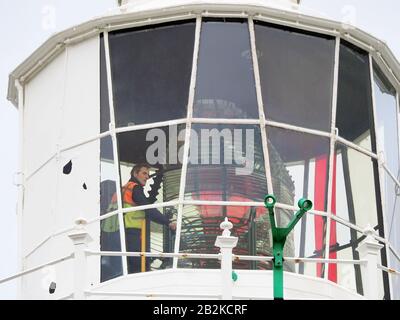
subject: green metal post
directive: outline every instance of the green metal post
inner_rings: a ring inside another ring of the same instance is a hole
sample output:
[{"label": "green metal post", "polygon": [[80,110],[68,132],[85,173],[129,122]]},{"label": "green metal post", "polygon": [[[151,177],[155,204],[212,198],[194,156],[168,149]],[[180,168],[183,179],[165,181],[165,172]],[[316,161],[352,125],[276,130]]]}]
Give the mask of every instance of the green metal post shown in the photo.
[{"label": "green metal post", "polygon": [[274,299],[283,299],[283,261],[284,263],[283,251],[287,236],[292,230],[305,213],[312,208],[312,202],[309,200],[303,198],[298,201],[298,205],[300,210],[296,212],[292,219],[289,223],[285,228],[276,227],[274,211],[274,208],[276,201],[275,197],[270,194],[265,197],[265,207],[268,209],[271,227],[272,228],[273,248],[273,267],[274,289]]}]

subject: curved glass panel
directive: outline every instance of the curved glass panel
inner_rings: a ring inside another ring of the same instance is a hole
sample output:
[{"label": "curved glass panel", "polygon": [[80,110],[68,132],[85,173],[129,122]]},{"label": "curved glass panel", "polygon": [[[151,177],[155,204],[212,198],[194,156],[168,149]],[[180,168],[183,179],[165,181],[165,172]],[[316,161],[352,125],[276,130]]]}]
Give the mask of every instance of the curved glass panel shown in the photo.
[{"label": "curved glass panel", "polygon": [[[232,125],[222,124],[218,125],[200,124],[193,124],[191,134],[190,153],[187,171],[185,194],[185,200],[245,202],[254,201],[262,202],[267,192],[267,187],[260,131],[259,126],[251,125]],[[234,234],[239,237],[239,242],[233,253],[243,255],[271,255],[269,233],[269,220],[264,207],[253,207],[233,205],[226,206],[201,204],[197,205],[185,206],[183,215],[180,252],[217,253],[219,249],[214,246],[215,238],[221,234],[220,224],[227,216],[234,225]],[[202,261],[193,259],[180,261],[180,267],[194,267],[217,268],[219,263],[217,260],[206,259]],[[235,261],[234,268],[259,268],[264,269],[270,267],[268,263],[259,263],[244,261]]]},{"label": "curved glass panel", "polygon": [[369,57],[367,53],[345,41],[341,40],[340,49],[338,88],[336,123],[340,136],[352,142],[369,150],[375,151],[375,147],[372,145],[371,134],[373,127],[373,113],[372,108],[371,85],[369,62]]},{"label": "curved glass panel", "polygon": [[100,128],[101,132],[109,131],[110,115],[109,101],[108,90],[107,74],[106,65],[105,51],[104,40],[104,36],[102,33],[100,36]]},{"label": "curved glass panel", "polygon": [[109,36],[114,99],[116,127],[171,120],[186,117],[193,57],[195,22],[191,20],[172,24],[165,24],[111,32]]},{"label": "curved glass panel", "polygon": [[[399,156],[398,121],[398,114],[396,96],[396,92],[390,82],[381,71],[378,66],[374,64],[374,91],[376,115],[378,145],[384,154],[385,164],[392,174],[399,180],[400,175]],[[386,237],[397,252],[400,252],[400,234],[399,230],[400,224],[400,195],[399,188],[390,176],[386,172],[382,178],[384,185],[384,202],[385,206],[384,210],[388,229],[384,231]],[[400,282],[395,280],[393,283],[393,299],[400,299]],[[397,263],[397,268],[399,265],[398,260],[392,256],[390,262],[390,267],[395,268]]]},{"label": "curved glass panel", "polygon": [[190,150],[190,156],[187,171],[185,194],[185,200],[226,201],[262,201],[267,193],[267,187],[260,131],[259,125],[235,125],[219,124],[215,125],[203,124],[193,124],[191,133]]},{"label": "curved glass panel", "polygon": [[[385,199],[386,224],[388,228],[385,232],[385,236],[396,252],[400,252],[400,234],[399,230],[400,222],[400,188],[385,171],[384,179],[385,185]],[[400,282],[399,277],[393,276],[393,299],[400,299]],[[400,260],[396,258],[394,254],[391,253],[389,267],[393,268],[396,270],[400,270]]]},{"label": "curved glass panel", "polygon": [[218,20],[205,19],[202,25],[200,47],[198,62],[197,77],[195,99],[193,110],[193,116],[200,118],[258,118],[258,107],[256,94],[248,25],[247,20],[237,20],[227,19],[222,22]]},{"label": "curved glass panel", "polygon": [[[125,218],[125,228],[126,248],[128,252],[139,252],[143,251],[153,253],[174,252],[175,230],[171,230],[168,225],[164,225],[157,222],[153,221],[151,215],[147,215],[147,209],[146,211],[146,220],[142,228],[133,228],[128,226]],[[172,267],[172,258],[152,257],[127,257],[127,263],[128,273],[133,273],[155,271],[167,269]],[[172,222],[176,222],[177,207],[165,207],[157,209],[162,215],[169,216]]]},{"label": "curved glass panel", "polygon": [[333,181],[334,191],[332,199],[332,211],[342,218],[352,223],[364,228],[369,224],[373,227],[378,228],[378,220],[377,213],[378,208],[377,189],[376,169],[377,164],[375,160],[361,153],[342,144],[337,143],[335,149],[334,172]]},{"label": "curved glass panel", "polygon": [[[125,208],[164,202],[178,199],[181,173],[185,125],[173,126],[132,131],[117,134],[118,148],[122,189],[123,206]],[[170,223],[176,221],[176,208],[167,207],[133,211],[124,213],[125,231],[127,251],[134,252],[144,251],[159,252],[173,252],[174,244],[174,233],[170,227]],[[157,262],[152,258],[127,257],[128,273],[132,273],[163,269],[171,266],[171,259],[161,259]],[[136,185],[130,192],[129,185],[132,181]],[[140,165],[136,171],[136,165]]]},{"label": "curved glass panel", "polygon": [[305,197],[313,201],[313,209],[322,211],[326,211],[329,157],[329,138],[268,126],[267,131],[269,154],[271,171],[274,193],[278,202],[295,206],[297,207],[297,202],[300,198]]},{"label": "curved glass panel", "polygon": [[286,27],[280,27],[255,20],[255,34],[265,115],[267,119],[303,127],[326,131],[331,131],[331,114],[335,43],[335,38],[327,37]]},{"label": "curved glass panel", "polygon": [[[332,203],[332,212],[342,218],[364,229],[370,224],[379,236],[384,237],[383,221],[381,203],[377,161],[363,154],[340,143],[337,143],[335,149]],[[383,273],[384,286],[383,287],[385,292],[382,296],[388,297],[388,278],[387,274]],[[384,249],[382,249],[380,259],[382,265],[387,265],[387,258]]]},{"label": "curved glass panel", "polygon": [[[357,249],[361,241],[366,238],[359,232],[333,220],[331,220],[330,254],[328,258],[333,259],[360,260],[360,256]],[[363,287],[361,270],[361,266],[356,264],[345,264],[339,263],[337,264],[329,264],[329,271],[328,278],[329,280],[347,288],[362,295],[363,293]]]},{"label": "curved glass panel", "polygon": [[104,137],[100,141],[100,170],[101,174],[100,195],[100,211],[101,215],[108,213],[117,209],[117,207],[111,207],[110,205],[112,196],[116,190],[116,182],[114,161],[112,141],[111,136]]},{"label": "curved glass panel", "polygon": [[[113,152],[112,140],[110,136],[102,138],[100,142],[100,170],[101,174],[100,191],[100,216],[118,209],[117,203],[112,199],[116,200],[116,183],[115,168]],[[100,222],[100,227],[101,231],[100,236],[100,251],[121,251],[121,242],[119,229],[110,227],[113,221],[118,221],[118,217],[116,213],[113,217],[106,218]],[[102,256],[101,259],[101,282],[109,280],[118,276],[122,275],[122,257]]]},{"label": "curved glass panel", "polygon": [[[189,253],[197,253],[218,254],[220,249],[214,245],[216,237],[222,234],[220,224],[226,217],[234,224],[230,234],[239,238],[237,246],[233,249],[233,253],[239,255],[253,255],[272,256],[272,239],[271,239],[269,218],[264,207],[231,206],[211,205],[185,205],[183,212],[180,247],[180,252]],[[220,261],[217,259],[189,259],[179,259],[179,267],[184,268],[220,268]],[[235,259],[233,266],[234,269],[272,269],[270,262],[254,262]]]},{"label": "curved glass panel", "polygon": [[[289,223],[293,217],[296,211],[279,208],[276,206],[274,210],[275,214],[275,220],[276,226],[282,228],[287,227]],[[295,229],[290,232],[287,237],[286,240],[283,252],[283,257],[295,257],[296,251],[298,244],[295,240],[297,240],[295,236],[296,230],[299,228],[300,222],[296,225]],[[284,261],[283,265],[284,267],[284,271],[296,272],[296,264],[292,261]],[[266,213],[265,218],[269,219],[269,215]],[[271,267],[272,269],[272,264]]]},{"label": "curved glass panel", "polygon": [[[399,291],[400,285],[400,278],[399,276],[395,274],[391,274],[392,292],[393,292],[392,299],[400,300],[400,289]],[[400,259],[396,257],[396,255],[390,249],[390,267],[395,269],[396,270],[400,270]]]},{"label": "curved glass panel", "polygon": [[145,194],[152,203],[159,203],[178,199],[179,193],[185,133],[185,125],[173,125],[173,126],[131,131],[117,134],[119,160],[120,164],[121,184],[124,185],[131,179],[131,171],[134,166],[138,164],[145,164],[149,166],[149,173],[150,177],[145,184],[144,189]]},{"label": "curved glass panel", "polygon": [[[295,256],[309,258],[325,258],[326,246],[326,217],[306,213],[294,228],[294,247]],[[298,263],[296,266],[296,273],[303,274],[315,277],[324,277],[325,269],[323,263]]]},{"label": "curved glass panel", "polygon": [[379,145],[385,156],[385,163],[393,175],[397,176],[399,172],[399,149],[397,115],[396,91],[395,90],[389,81],[375,64],[374,66],[374,91],[376,115],[377,119],[376,123],[377,129],[377,138]]}]

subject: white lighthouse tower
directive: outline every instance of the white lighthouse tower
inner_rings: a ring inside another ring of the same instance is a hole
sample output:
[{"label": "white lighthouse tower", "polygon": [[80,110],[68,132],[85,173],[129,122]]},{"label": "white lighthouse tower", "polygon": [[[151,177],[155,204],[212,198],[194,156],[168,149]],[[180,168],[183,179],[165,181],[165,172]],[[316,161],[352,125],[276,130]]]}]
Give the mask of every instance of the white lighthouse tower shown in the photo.
[{"label": "white lighthouse tower", "polygon": [[[8,98],[19,111],[21,142],[18,213],[20,274],[0,282],[18,278],[20,299],[273,299],[273,256],[271,227],[264,203],[265,194],[274,194],[276,224],[284,228],[298,209],[296,200],[308,197],[314,205],[288,236],[284,250],[284,299],[400,299],[399,112],[400,65],[386,44],[365,32],[352,26],[302,13],[299,2],[294,0],[169,0],[121,0],[115,10],[52,36],[9,75]],[[143,187],[147,203],[128,205],[126,188],[133,167],[146,164],[151,175]],[[167,224],[150,218],[157,209]],[[128,219],[141,216],[141,226]]]}]

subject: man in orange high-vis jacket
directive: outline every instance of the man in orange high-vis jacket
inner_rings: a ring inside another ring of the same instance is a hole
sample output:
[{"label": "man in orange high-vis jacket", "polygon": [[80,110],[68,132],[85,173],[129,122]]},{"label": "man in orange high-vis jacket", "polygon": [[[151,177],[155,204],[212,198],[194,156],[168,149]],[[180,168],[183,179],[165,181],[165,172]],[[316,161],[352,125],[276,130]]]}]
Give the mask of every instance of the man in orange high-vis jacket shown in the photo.
[{"label": "man in orange high-vis jacket", "polygon": [[[142,243],[145,237],[145,232],[150,230],[145,230],[146,220],[155,222],[159,224],[166,225],[172,230],[176,230],[176,223],[170,222],[168,217],[155,208],[140,210],[124,213],[126,251],[131,252],[141,252],[143,248]],[[130,180],[122,187],[122,195],[123,207],[126,208],[151,204],[151,202],[144,194],[143,188],[149,178],[149,166],[146,164],[137,164],[132,168]],[[142,271],[141,257],[127,257],[128,273],[136,273]],[[119,226],[117,216],[113,219],[107,218],[102,227],[103,231],[114,232],[118,230]],[[117,198],[115,193],[109,206],[117,208]],[[149,251],[149,243],[146,243],[146,251]]]}]

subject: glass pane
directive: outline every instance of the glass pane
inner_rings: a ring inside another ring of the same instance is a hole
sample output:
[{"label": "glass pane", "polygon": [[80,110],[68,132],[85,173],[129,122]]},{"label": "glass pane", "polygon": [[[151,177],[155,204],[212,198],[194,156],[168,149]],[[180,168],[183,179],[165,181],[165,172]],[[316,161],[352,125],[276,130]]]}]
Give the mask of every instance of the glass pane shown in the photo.
[{"label": "glass pane", "polygon": [[399,230],[400,222],[400,190],[399,186],[395,183],[389,175],[385,173],[385,202],[386,208],[385,208],[387,220],[388,229],[386,233],[387,234],[386,238],[388,238],[390,242],[399,253],[400,251],[400,234]]},{"label": "glass pane", "polygon": [[[111,136],[109,137],[102,138],[100,144],[100,171],[101,175],[100,192],[100,214],[103,215],[118,209],[116,190],[116,182],[112,142]],[[101,251],[121,251],[121,243],[118,220],[117,214],[101,221],[100,247]],[[118,276],[122,275],[122,257],[101,256],[101,282],[109,280]]]},{"label": "glass pane", "polygon": [[[174,223],[176,226],[177,207],[166,207],[157,209],[134,212],[125,214],[125,225],[126,247],[128,252],[138,252],[165,253],[174,251],[175,235],[175,231],[169,227],[169,223]],[[166,269],[172,267],[172,258],[148,257],[128,257],[127,260],[128,273],[133,273]],[[143,213],[143,218],[138,225],[134,225],[131,220],[132,214],[140,214]],[[158,214],[168,218],[166,223],[160,223],[154,210],[158,210]]]},{"label": "glass pane", "polygon": [[[365,236],[355,230],[333,220],[331,221],[330,254],[329,259],[361,260],[358,251],[356,250],[360,242],[365,239]],[[337,264],[329,264],[329,272],[328,279],[336,283],[362,295],[363,293],[363,288],[361,270],[360,265],[346,264],[339,263]]]},{"label": "glass pane", "polygon": [[[306,213],[296,226],[293,232],[294,232],[295,256],[310,258],[325,258],[326,242],[326,218],[322,216]],[[318,263],[311,263],[300,263],[296,264],[296,273],[317,277],[324,277],[324,264]]]},{"label": "glass pane", "polygon": [[334,38],[301,31],[285,27],[280,27],[262,22],[255,21],[255,34],[265,115],[267,119],[303,127],[326,131],[330,131],[331,125],[331,114],[333,79],[335,43]]},{"label": "glass pane", "polygon": [[[117,134],[119,160],[122,188],[123,204],[124,208],[165,202],[178,199],[183,152],[185,132],[185,125],[180,125],[127,132]],[[173,251],[173,242],[174,237],[170,225],[176,218],[176,208],[148,209],[124,213],[125,230],[127,250],[132,252],[145,251],[159,252],[163,250]],[[171,259],[159,259],[153,263],[151,258],[143,259],[136,257],[128,257],[128,273],[133,273],[168,268],[171,264]],[[145,242],[140,239],[145,238]]]},{"label": "glass pane", "polygon": [[116,172],[114,162],[113,149],[112,140],[110,136],[101,139],[100,146],[101,150],[100,153],[101,162],[100,160],[100,171],[101,175],[100,192],[100,212],[102,216],[107,213],[118,209],[115,193],[116,191]]},{"label": "glass pane", "polygon": [[[384,155],[386,165],[392,174],[398,179],[400,176],[398,140],[397,112],[396,91],[376,65],[374,65],[374,87],[377,123],[377,134],[380,148]],[[386,237],[397,252],[400,252],[400,234],[399,230],[400,224],[400,189],[386,171],[383,178],[384,190],[384,210],[386,218],[388,230],[385,230]],[[393,295],[399,299],[399,295],[395,292],[400,290],[399,281],[394,281]]]},{"label": "glass pane", "polygon": [[277,201],[281,203],[292,205],[297,207],[297,201],[303,197],[310,199],[313,203],[313,209],[322,211],[326,211],[326,202],[328,178],[329,154],[329,138],[322,137],[273,127],[267,127],[267,133],[271,172],[274,191]]},{"label": "glass pane", "polygon": [[193,56],[195,25],[194,21],[186,21],[179,23],[158,25],[112,32],[110,34],[110,49],[116,123],[117,127],[176,119],[186,117]]},{"label": "glass pane", "polygon": [[[394,248],[400,253],[400,235],[399,231],[400,221],[400,197],[399,188],[392,181],[392,191],[396,190],[396,194],[394,198],[388,198],[384,200],[387,202],[386,206],[389,214],[388,217],[388,228],[387,237]],[[387,179],[391,179],[388,176]]]},{"label": "glass pane", "polygon": [[[220,229],[220,223],[227,217],[232,224],[231,235],[239,238],[237,245],[232,252],[237,255],[253,255],[272,256],[272,242],[270,228],[269,218],[264,207],[230,206],[204,205],[188,205],[184,207],[181,233],[180,252],[189,253],[197,253],[218,254],[220,249],[215,246],[215,241],[218,236],[222,235],[222,229]],[[220,268],[220,261],[212,259],[179,259],[179,267],[186,268]],[[271,269],[270,263],[245,261],[240,259],[233,262],[233,269]]]},{"label": "glass pane", "polygon": [[[382,238],[384,235],[381,202],[378,175],[378,169],[376,160],[342,144],[338,143],[335,148],[335,161],[333,183],[332,208],[332,212],[337,214],[340,217],[364,229],[370,224]],[[383,265],[386,265],[386,255],[384,251],[381,251],[382,255],[379,259]],[[385,284],[388,278],[385,275]],[[382,293],[383,291],[383,283],[382,285]]]},{"label": "glass pane", "polygon": [[101,132],[109,131],[110,115],[109,103],[108,88],[107,76],[106,61],[105,54],[104,37],[102,33],[100,36],[100,126]]},{"label": "glass pane", "polygon": [[[386,237],[396,252],[400,252],[400,233],[399,229],[400,225],[400,189],[386,172],[384,176],[385,194],[385,204],[386,220],[388,228],[385,232]],[[399,276],[394,275],[392,278],[393,290],[393,299],[400,299],[400,281]],[[393,268],[400,271],[400,262],[391,252],[390,257],[390,262],[389,267]]]},{"label": "glass pane", "polygon": [[338,128],[340,136],[350,141],[372,151],[371,132],[373,125],[371,89],[369,61],[369,57],[367,53],[345,41],[341,40],[340,53],[338,87],[338,95],[336,119],[336,127]]},{"label": "glass pane", "polygon": [[[400,276],[395,274],[391,274],[392,292],[393,294],[391,298],[396,300],[400,300]],[[395,256],[391,250],[390,251],[390,267],[398,271],[400,270],[400,259],[399,259]]]},{"label": "glass pane", "polygon": [[375,160],[338,142],[335,149],[335,161],[333,185],[335,191],[332,196],[332,211],[342,218],[355,224],[360,227],[364,228],[369,224],[374,227],[378,227],[377,209],[380,207],[376,197],[377,183],[378,183],[376,175],[377,165]]},{"label": "glass pane", "polygon": [[382,151],[384,152],[385,160],[385,164],[393,174],[397,176],[399,169],[398,129],[397,122],[397,112],[396,91],[377,66],[374,66],[374,88],[375,104],[377,120],[377,138]]},{"label": "glass pane", "polygon": [[190,156],[187,171],[185,194],[185,199],[217,201],[262,201],[267,193],[267,187],[260,131],[260,127],[253,125],[222,125],[194,124],[192,128],[190,146]]},{"label": "glass pane", "polygon": [[[296,211],[279,208],[275,207],[274,211],[275,213],[275,220],[276,226],[282,228],[287,227],[289,223],[293,217]],[[298,245],[297,240],[295,236],[295,230],[302,224],[300,220],[296,225],[295,229],[290,232],[287,237],[284,248],[283,257],[294,257],[296,254],[296,248]],[[284,261],[284,271],[292,272],[296,272],[296,266],[295,262],[291,261]],[[269,217],[268,213],[266,216]]]},{"label": "glass pane", "polygon": [[228,19],[224,22],[206,19],[202,25],[197,75],[196,91],[193,116],[201,118],[258,118],[258,106],[256,96],[254,76],[250,46],[249,30],[247,20],[234,20]]},{"label": "glass pane", "polygon": [[148,202],[153,203],[159,203],[168,201],[177,200],[179,195],[180,181],[185,133],[185,125],[171,126],[126,132],[117,134],[118,150],[120,165],[121,182],[123,186],[131,180],[133,176],[132,168],[136,165],[141,164],[149,166],[148,171],[149,176],[145,178],[147,181],[136,180],[136,182],[143,185],[143,190]]}]

